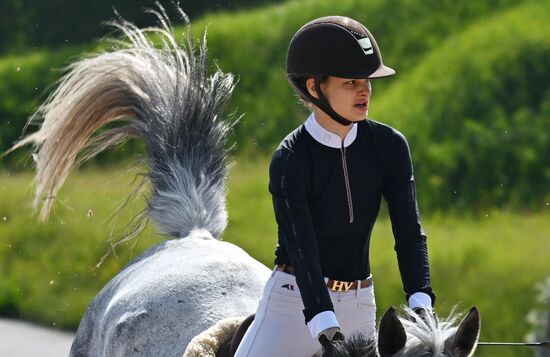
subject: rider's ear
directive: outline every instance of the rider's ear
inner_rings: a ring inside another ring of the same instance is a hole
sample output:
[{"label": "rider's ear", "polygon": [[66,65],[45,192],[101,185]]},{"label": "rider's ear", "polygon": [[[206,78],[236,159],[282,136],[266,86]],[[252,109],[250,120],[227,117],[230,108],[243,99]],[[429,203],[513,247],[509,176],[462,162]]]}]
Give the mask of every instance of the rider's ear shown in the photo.
[{"label": "rider's ear", "polygon": [[319,96],[316,89],[316,79],[312,78],[308,78],[306,81],[306,88],[310,95],[314,97],[315,98],[319,99]]},{"label": "rider's ear", "polygon": [[407,337],[404,327],[398,318],[394,308],[390,307],[383,316],[380,325],[378,339],[378,349],[381,357],[391,356],[395,354],[405,347]]},{"label": "rider's ear", "polygon": [[475,350],[479,336],[480,328],[480,318],[478,310],[474,306],[460,324],[455,335],[451,349],[453,356],[464,357],[472,356]]}]

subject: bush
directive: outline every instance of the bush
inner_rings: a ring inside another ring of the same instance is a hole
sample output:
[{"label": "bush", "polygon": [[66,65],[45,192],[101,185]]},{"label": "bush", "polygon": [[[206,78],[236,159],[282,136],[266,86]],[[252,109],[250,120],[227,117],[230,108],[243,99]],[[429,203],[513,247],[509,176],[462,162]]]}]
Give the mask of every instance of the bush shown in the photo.
[{"label": "bush", "polygon": [[449,38],[442,46],[426,56],[416,70],[405,76],[374,103],[375,116],[387,119],[390,123],[403,130],[411,143],[416,166],[417,181],[423,202],[428,207],[468,209],[509,204],[526,206],[538,209],[545,207],[550,191],[550,142],[547,134],[550,127],[550,63],[546,60],[550,54],[550,41],[544,13],[550,9],[548,5],[540,3],[523,5],[491,18]]},{"label": "bush", "polygon": [[[302,122],[307,115],[285,79],[285,56],[289,40],[301,25],[312,18],[337,13],[354,17],[366,23],[379,40],[386,63],[397,69],[398,75],[392,78],[375,81],[371,114],[374,118],[394,126],[408,136],[414,156],[421,205],[431,210],[443,209],[511,205],[539,209],[550,199],[549,140],[544,133],[548,131],[549,94],[548,27],[544,14],[549,10],[547,2],[533,0],[520,3],[510,0],[499,0],[479,2],[460,2],[431,0],[420,3],[408,0],[398,2],[347,0],[335,1],[293,1],[252,11],[212,15],[192,24],[196,36],[207,27],[210,55],[224,71],[236,73],[240,79],[228,110],[245,114],[234,132],[237,153],[245,156],[264,155],[273,151],[283,136]],[[0,84],[0,151],[7,149],[20,133],[26,117],[46,95],[44,91],[60,74],[59,70],[75,53],[82,53],[84,49],[68,48],[61,52],[43,51],[24,58],[11,57],[0,61],[0,76],[7,79]],[[97,159],[109,162],[134,152],[140,145],[132,144]],[[21,160],[12,156],[9,166]]]}]

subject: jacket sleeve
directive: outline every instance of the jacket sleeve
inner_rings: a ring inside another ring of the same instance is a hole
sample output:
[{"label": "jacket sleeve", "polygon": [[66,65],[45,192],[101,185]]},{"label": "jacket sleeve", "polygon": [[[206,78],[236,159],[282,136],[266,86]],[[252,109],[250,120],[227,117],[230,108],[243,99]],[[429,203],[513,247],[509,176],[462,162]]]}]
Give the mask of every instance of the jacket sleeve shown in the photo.
[{"label": "jacket sleeve", "polygon": [[434,304],[435,296],[432,291],[430,280],[430,272],[426,236],[421,225],[416,193],[411,155],[407,141],[401,133],[394,131],[389,144],[389,161],[386,168],[383,193],[388,205],[395,242],[395,250],[397,254],[399,268],[407,300],[413,294],[419,292],[428,294]]},{"label": "jacket sleeve", "polygon": [[320,263],[317,242],[307,200],[307,169],[305,163],[297,157],[296,153],[285,148],[280,148],[275,153],[270,164],[270,180],[269,187],[272,197],[275,214],[279,230],[279,241],[286,249],[295,274],[305,308],[304,313],[306,324],[316,315],[324,311],[334,311],[325,282]]}]

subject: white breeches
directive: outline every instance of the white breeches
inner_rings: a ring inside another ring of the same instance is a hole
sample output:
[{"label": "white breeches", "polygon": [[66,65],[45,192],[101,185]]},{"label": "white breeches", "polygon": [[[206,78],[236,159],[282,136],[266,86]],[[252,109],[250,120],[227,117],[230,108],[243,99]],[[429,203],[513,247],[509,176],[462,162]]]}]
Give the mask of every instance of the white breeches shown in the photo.
[{"label": "white breeches", "polygon": [[[297,284],[294,276],[275,269],[266,284],[256,314],[255,319],[243,338],[236,353],[236,357],[263,357],[276,356],[301,357],[312,356],[320,351],[321,345],[316,339],[312,338],[308,328],[304,321],[303,304]],[[373,285],[369,287],[345,292],[329,292],[342,333],[346,336],[350,336],[355,333],[363,333],[367,336],[374,337],[375,331],[376,309]]]}]

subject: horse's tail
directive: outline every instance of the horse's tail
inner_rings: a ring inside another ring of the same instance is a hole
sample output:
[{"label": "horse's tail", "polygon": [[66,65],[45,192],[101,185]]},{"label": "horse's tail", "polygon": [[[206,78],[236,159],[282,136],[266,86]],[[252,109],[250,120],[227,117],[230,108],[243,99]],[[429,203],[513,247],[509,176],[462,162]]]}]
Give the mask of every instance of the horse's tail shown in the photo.
[{"label": "horse's tail", "polygon": [[[17,142],[11,150],[33,142],[35,149],[36,175],[35,210],[40,210],[40,219],[46,219],[56,195],[72,168],[93,157],[110,146],[121,143],[132,137],[141,137],[144,141],[150,168],[148,176],[153,190],[148,198],[146,211],[161,232],[174,237],[183,237],[196,228],[206,229],[217,239],[224,230],[228,221],[225,206],[225,183],[227,175],[227,156],[226,143],[231,124],[221,120],[222,111],[234,88],[233,75],[222,73],[219,69],[212,75],[207,74],[207,50],[205,37],[196,49],[189,27],[183,46],[178,44],[164,9],[158,4],[159,11],[150,11],[158,17],[159,27],[141,29],[120,18],[110,24],[123,33],[127,39],[116,41],[116,49],[89,56],[70,65],[54,91],[28,121],[41,123],[41,129]],[[183,18],[187,20],[182,11],[178,8]],[[148,38],[153,33],[155,41]]]}]

